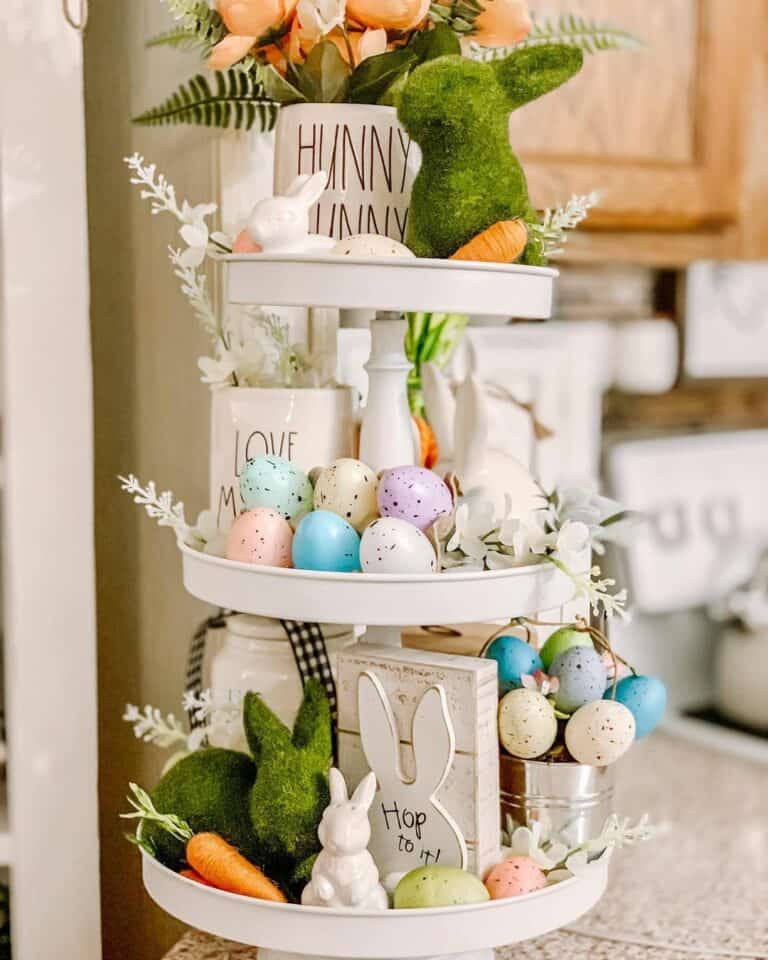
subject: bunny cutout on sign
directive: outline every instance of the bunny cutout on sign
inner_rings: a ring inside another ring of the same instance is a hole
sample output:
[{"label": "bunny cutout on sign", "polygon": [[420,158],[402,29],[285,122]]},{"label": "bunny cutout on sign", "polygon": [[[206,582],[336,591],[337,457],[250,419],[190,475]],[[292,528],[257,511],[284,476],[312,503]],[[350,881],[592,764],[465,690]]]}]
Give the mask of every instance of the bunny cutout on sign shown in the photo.
[{"label": "bunny cutout on sign", "polygon": [[376,674],[366,670],[358,679],[358,703],[361,743],[368,765],[376,776],[379,786],[370,811],[371,831],[370,849],[382,876],[407,872],[415,867],[438,863],[467,869],[467,848],[461,832],[454,820],[436,798],[450,771],[455,752],[455,738],[444,688],[439,685],[430,686],[420,698],[412,720],[412,740],[415,762],[414,780],[407,780],[402,773],[398,732],[388,697]]}]

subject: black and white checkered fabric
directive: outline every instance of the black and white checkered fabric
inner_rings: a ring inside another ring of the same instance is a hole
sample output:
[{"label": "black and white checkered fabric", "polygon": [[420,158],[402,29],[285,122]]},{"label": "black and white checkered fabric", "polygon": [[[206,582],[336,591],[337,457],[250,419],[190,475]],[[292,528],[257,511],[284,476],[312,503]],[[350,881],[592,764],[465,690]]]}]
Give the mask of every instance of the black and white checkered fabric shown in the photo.
[{"label": "black and white checkered fabric", "polygon": [[[209,630],[224,628],[228,611],[220,610],[218,614],[208,618],[199,625],[191,640],[187,660],[184,690],[199,696],[203,689],[203,668]],[[193,729],[204,724],[205,721],[195,719],[195,711],[188,711],[189,725]]]},{"label": "black and white checkered fabric", "polygon": [[287,620],[281,620],[282,624],[290,643],[303,686],[311,678],[319,680],[323,685],[329,700],[334,730],[337,718],[337,693],[324,636],[317,623],[305,623]]}]

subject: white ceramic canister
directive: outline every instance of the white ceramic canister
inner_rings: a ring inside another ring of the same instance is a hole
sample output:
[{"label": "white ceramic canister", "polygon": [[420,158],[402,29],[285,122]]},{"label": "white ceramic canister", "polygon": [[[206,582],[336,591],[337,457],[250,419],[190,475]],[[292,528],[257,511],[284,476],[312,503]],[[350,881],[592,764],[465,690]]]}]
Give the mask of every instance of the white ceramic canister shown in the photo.
[{"label": "white ceramic canister", "polygon": [[420,150],[400,126],[395,108],[375,105],[338,103],[286,105],[280,109],[277,120],[274,177],[274,193],[283,194],[299,174],[311,174],[321,170],[328,174],[328,188],[310,213],[310,232],[342,239],[352,234],[371,233],[386,235],[400,242],[405,242],[411,187],[421,162]]},{"label": "white ceramic canister", "polygon": [[715,671],[715,700],[718,710],[730,720],[763,733],[768,733],[768,627],[749,631],[733,627],[724,630],[717,643]]},{"label": "white ceramic canister", "polygon": [[227,530],[242,508],[239,490],[239,478],[246,460],[264,455],[280,456],[294,463],[307,472],[317,466],[325,466],[337,458],[354,456],[356,395],[354,389],[347,387],[320,389],[270,389],[232,387],[212,391],[210,459],[210,503],[220,529]]},{"label": "white ceramic canister", "polygon": [[[206,685],[213,691],[257,691],[282,722],[291,728],[302,699],[302,684],[289,640],[280,621],[246,614],[228,616],[220,643],[210,660]],[[325,624],[320,625],[326,644],[334,676],[336,671],[336,657],[339,651],[356,642],[352,626]]]}]

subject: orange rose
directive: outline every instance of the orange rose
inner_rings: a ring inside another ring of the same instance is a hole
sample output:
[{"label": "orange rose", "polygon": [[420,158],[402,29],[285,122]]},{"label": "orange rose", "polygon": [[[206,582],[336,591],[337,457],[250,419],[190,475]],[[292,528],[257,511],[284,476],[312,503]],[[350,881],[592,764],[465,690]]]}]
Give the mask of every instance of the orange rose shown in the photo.
[{"label": "orange rose", "polygon": [[256,38],[263,36],[270,29],[280,27],[294,12],[298,0],[218,0],[217,9],[230,33],[244,37],[249,36]]},{"label": "orange rose", "polygon": [[[363,32],[357,31],[350,31],[348,35],[356,65],[360,63],[369,57],[385,53],[387,49],[387,35],[385,29],[368,29]],[[343,36],[339,32],[335,31],[325,38],[334,43],[345,61],[349,62],[349,52]],[[306,44],[302,47],[308,52]]]},{"label": "orange rose", "polygon": [[214,70],[225,70],[242,60],[254,46],[255,38],[251,36],[239,36],[235,34],[228,34],[224,39],[214,46],[208,61],[208,66]]},{"label": "orange rose", "polygon": [[424,21],[428,13],[430,5],[430,0],[347,0],[347,13],[349,17],[367,28],[403,31],[412,30]]},{"label": "orange rose", "polygon": [[478,44],[485,47],[501,47],[510,46],[524,39],[532,28],[532,22],[526,0],[481,0],[485,10],[475,19],[475,31],[471,38]]}]

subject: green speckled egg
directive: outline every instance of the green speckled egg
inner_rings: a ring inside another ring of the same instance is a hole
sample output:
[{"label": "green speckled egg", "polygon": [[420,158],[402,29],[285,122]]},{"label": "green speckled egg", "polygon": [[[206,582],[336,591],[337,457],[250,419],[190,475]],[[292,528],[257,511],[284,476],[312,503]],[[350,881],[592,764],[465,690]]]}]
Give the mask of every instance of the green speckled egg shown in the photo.
[{"label": "green speckled egg", "polygon": [[484,902],[490,899],[489,892],[479,878],[457,867],[436,865],[431,865],[413,869],[399,881],[394,894],[394,909],[427,908],[468,904]]},{"label": "green speckled egg", "polygon": [[575,646],[592,647],[592,641],[588,631],[579,630],[569,626],[565,626],[552,633],[545,643],[540,651],[540,656],[544,670],[548,672],[553,661],[561,654]]},{"label": "green speckled egg", "polygon": [[313,508],[313,491],[308,476],[289,461],[277,456],[262,456],[247,461],[240,476],[240,491],[242,501],[246,509],[268,508],[278,513],[290,522],[294,523]]}]

